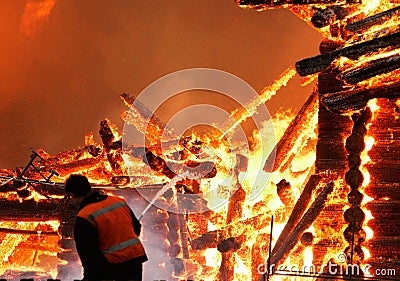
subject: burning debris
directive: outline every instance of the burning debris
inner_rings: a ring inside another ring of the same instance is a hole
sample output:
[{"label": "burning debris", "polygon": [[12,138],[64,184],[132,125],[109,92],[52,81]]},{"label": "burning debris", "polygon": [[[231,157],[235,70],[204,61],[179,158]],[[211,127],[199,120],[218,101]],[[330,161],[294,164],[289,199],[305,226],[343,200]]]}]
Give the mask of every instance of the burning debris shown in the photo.
[{"label": "burning debris", "polygon": [[[124,121],[144,135],[146,140],[143,145],[124,144],[118,128],[106,119],[101,121],[99,133],[102,144],[95,143],[93,133],[86,134],[84,147],[51,156],[43,150],[34,151],[26,167],[13,171],[1,170],[0,200],[4,210],[0,215],[1,275],[8,276],[7,263],[20,258],[20,251],[32,256],[31,266],[46,269],[43,259],[51,260],[51,265],[57,268],[51,277],[66,278],[70,269],[78,266],[72,235],[72,221],[78,207],[70,204],[61,184],[70,173],[84,173],[99,188],[127,198],[129,204],[143,207],[144,246],[160,250],[161,254],[150,258],[151,266],[160,269],[155,278],[173,280],[292,280],[291,275],[318,280],[329,278],[366,278],[374,272],[342,273],[333,276],[328,272],[288,272],[277,266],[293,263],[299,267],[313,265],[318,270],[328,265],[370,265],[374,268],[392,268],[400,273],[399,221],[398,208],[400,185],[398,177],[400,164],[400,118],[399,85],[400,65],[398,7],[388,1],[373,7],[359,1],[287,1],[281,2],[242,0],[236,2],[241,7],[261,10],[279,7],[288,8],[320,31],[326,38],[319,46],[322,54],[296,62],[295,68],[290,68],[260,94],[260,99],[251,100],[242,108],[231,113],[232,119],[223,124],[224,132],[178,136],[142,102],[127,93],[120,96],[130,110],[121,114]],[[267,101],[297,73],[301,76],[318,76],[318,83],[297,116],[285,123],[286,130],[278,135],[279,143],[270,145],[263,172],[254,168],[251,159],[262,158],[259,142],[255,136],[249,154],[241,154],[242,142],[229,144],[226,140],[244,120],[257,112],[258,105]]]}]

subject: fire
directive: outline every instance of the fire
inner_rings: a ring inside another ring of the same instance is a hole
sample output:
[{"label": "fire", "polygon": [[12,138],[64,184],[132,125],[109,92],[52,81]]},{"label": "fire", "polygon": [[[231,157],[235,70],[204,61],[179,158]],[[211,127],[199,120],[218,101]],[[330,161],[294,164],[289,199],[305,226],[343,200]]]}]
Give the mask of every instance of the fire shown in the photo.
[{"label": "fire", "polygon": [[262,104],[268,101],[277,93],[279,89],[287,85],[290,79],[296,75],[296,70],[292,67],[290,67],[282,73],[272,84],[266,87],[261,91],[260,95],[251,101],[250,101],[242,108],[238,110],[232,114],[233,120],[235,120],[233,124],[230,123],[222,127],[225,128],[221,137],[222,137],[231,132],[240,124],[249,117],[254,115],[257,111],[258,107]]},{"label": "fire", "polygon": [[20,25],[20,30],[28,35],[34,35],[43,24],[48,18],[53,8],[57,1],[58,0],[27,0],[27,1]]},{"label": "fire", "polygon": [[5,231],[9,229],[15,231],[15,233],[1,234],[2,238],[0,250],[0,275],[11,280],[15,277],[13,272],[28,271],[37,272],[37,276],[49,276],[53,278],[57,278],[57,264],[63,264],[57,257],[59,250],[58,242],[59,238],[58,235],[54,235],[41,234],[42,232],[51,231],[55,232],[59,225],[59,221],[49,221],[44,223],[40,222],[0,222],[1,229]]},{"label": "fire", "polygon": [[[370,174],[368,170],[365,165],[371,163],[371,159],[368,154],[368,153],[373,147],[375,143],[374,137],[367,133],[364,138],[365,148],[361,155],[361,164],[360,169],[362,172],[364,179],[362,186],[363,198],[361,205],[364,213],[365,213],[365,219],[363,223],[363,229],[366,234],[366,242],[372,239],[374,235],[374,231],[367,224],[374,218],[370,210],[365,207],[367,203],[372,201],[375,199],[367,195],[363,191],[370,183]],[[369,101],[368,106],[371,110],[372,114],[370,121],[367,125],[367,132],[375,118],[375,113],[380,108],[378,104],[376,99],[374,99]],[[371,256],[369,249],[364,246],[362,248],[364,255],[365,260],[368,260]]]},{"label": "fire", "polygon": [[[263,89],[259,96],[231,114],[231,119],[223,126],[223,130],[206,134],[193,133],[181,139],[165,128],[166,140],[160,140],[165,126],[153,115],[149,116],[148,109],[125,93],[121,96],[128,107],[136,102],[134,110],[121,114],[124,120],[146,136],[148,140],[145,147],[122,147],[122,133],[109,119],[102,120],[100,133],[103,144],[96,144],[93,133],[85,135],[84,147],[53,156],[42,150],[35,151],[40,157],[40,172],[49,173],[51,169],[57,169],[59,182],[64,181],[70,173],[79,173],[87,175],[91,182],[103,188],[114,187],[127,188],[166,182],[171,184],[173,190],[169,204],[179,205],[178,194],[192,193],[202,196],[210,210],[198,222],[196,214],[179,214],[180,224],[178,244],[180,251],[173,259],[181,259],[184,270],[173,273],[176,278],[196,277],[206,281],[216,280],[225,274],[236,281],[254,280],[259,275],[256,269],[268,259],[269,250],[279,243],[278,238],[287,225],[296,203],[303,193],[305,186],[315,169],[318,117],[318,98],[310,99],[310,107],[298,117],[289,112],[279,113],[272,117],[273,131],[266,123],[251,136],[252,146],[248,153],[242,152],[247,144],[242,141],[228,141],[228,136],[248,118],[257,113],[258,107],[269,100],[296,75],[296,70],[291,67],[286,70],[270,85]],[[1,222],[1,228],[16,229],[18,233],[3,234],[0,250],[1,269],[0,274],[6,274],[15,260],[21,259],[16,250],[23,244],[27,244],[33,240],[46,239],[47,244],[45,248],[36,247],[33,260],[20,262],[19,268],[29,269],[36,268],[45,270],[55,278],[57,272],[46,269],[39,257],[59,262],[55,254],[60,251],[56,243],[59,236],[43,237],[42,229],[58,229],[59,222],[48,221],[44,225],[38,222]],[[346,262],[338,259],[346,244],[342,236],[346,226],[342,226],[341,233],[314,223],[304,232],[306,238],[331,239],[335,245],[322,254],[315,252],[311,241],[298,239],[292,249],[298,256],[283,258],[279,262],[291,262],[311,268],[316,260],[325,264],[332,261],[340,263]],[[175,167],[187,163],[196,164],[209,161],[217,171],[216,175],[199,179],[197,189],[190,190],[191,179],[183,177],[179,179],[164,173],[162,168],[157,170],[142,160],[148,151],[159,161]],[[398,55],[400,50],[383,49],[378,52],[371,53],[355,58],[340,56],[329,65],[341,71],[351,71],[367,66],[376,60]],[[48,0],[27,3],[21,28],[30,33],[49,15],[56,2]],[[357,17],[370,15],[391,6],[387,1],[368,1],[357,6],[359,10],[351,7],[345,19],[334,21],[338,25]],[[371,176],[367,168],[372,162],[368,153],[374,148],[375,140],[373,135],[368,133],[364,137],[365,147],[360,156],[361,160],[360,169],[363,175],[361,192],[370,185]],[[400,77],[398,69],[352,84],[344,82],[349,89],[358,89],[380,83],[392,83]],[[343,178],[334,178],[334,192],[327,194],[328,208],[342,208],[344,191],[347,187]],[[366,234],[366,242],[374,238],[374,232],[368,225],[374,218],[367,205],[375,199],[364,194],[361,205],[365,218],[362,227]],[[61,201],[62,195],[46,195],[34,189],[26,198],[19,197],[18,191],[10,192],[8,199],[18,200],[22,203],[32,199],[39,203],[48,199]],[[344,47],[368,40],[376,35],[377,30],[375,25],[361,35],[354,35],[340,42]],[[271,169],[259,169],[258,164],[276,149],[276,139],[284,148]],[[329,183],[318,181],[304,209],[309,208],[316,202],[321,191]],[[372,113],[371,122],[379,108],[376,100],[372,100],[367,104]],[[30,171],[29,178],[44,181],[40,173]],[[292,8],[309,19],[311,10]],[[378,29],[386,28],[391,31],[395,22],[388,21]],[[302,84],[306,85],[316,78],[316,74],[304,78]],[[239,154],[248,160],[247,167],[242,170]],[[371,256],[370,250],[362,245],[365,261]],[[179,180],[181,185],[188,185],[188,190],[175,188]],[[262,136],[272,136],[276,137],[263,144]],[[272,280],[287,280],[291,277],[274,276]],[[328,27],[321,29],[322,33],[332,35]],[[191,239],[181,238],[187,230]],[[176,152],[180,153],[180,158],[170,156]],[[172,247],[171,241],[161,241]],[[286,137],[293,141],[285,144]],[[294,119],[296,125],[289,130]],[[177,139],[185,141],[172,144]],[[336,218],[327,218],[333,222]],[[367,131],[371,124],[366,124]]]}]

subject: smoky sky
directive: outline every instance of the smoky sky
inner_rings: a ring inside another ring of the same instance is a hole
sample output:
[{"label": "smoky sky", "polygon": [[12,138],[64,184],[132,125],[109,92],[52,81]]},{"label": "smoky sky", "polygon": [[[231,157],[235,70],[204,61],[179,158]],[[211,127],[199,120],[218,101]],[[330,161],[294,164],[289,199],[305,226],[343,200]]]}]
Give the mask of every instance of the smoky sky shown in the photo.
[{"label": "smoky sky", "polygon": [[[18,0],[1,0],[0,5],[0,132],[0,168],[13,169],[18,166],[24,166],[29,159],[31,149],[42,148],[52,155],[84,145],[84,137],[87,132],[94,132],[98,142],[98,125],[103,118],[108,118],[122,129],[123,123],[119,115],[126,108],[118,96],[124,91],[136,95],[151,83],[165,75],[180,70],[197,67],[216,68],[233,74],[248,82],[258,93],[283,71],[300,59],[317,54],[321,36],[303,21],[288,10],[280,9],[261,12],[239,8],[233,0],[171,0],[167,1],[107,0],[58,0],[44,23],[32,35],[21,32],[20,27],[26,1]],[[266,105],[271,113],[291,108],[296,112],[310,93],[310,87],[300,87],[298,76]]]}]

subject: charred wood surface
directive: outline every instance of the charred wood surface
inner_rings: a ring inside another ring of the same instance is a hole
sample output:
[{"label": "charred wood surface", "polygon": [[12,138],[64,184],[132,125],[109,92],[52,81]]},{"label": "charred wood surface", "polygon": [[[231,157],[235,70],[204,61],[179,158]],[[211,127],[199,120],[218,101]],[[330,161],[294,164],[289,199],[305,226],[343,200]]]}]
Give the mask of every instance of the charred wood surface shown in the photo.
[{"label": "charred wood surface", "polygon": [[251,280],[256,280],[255,276],[260,276],[259,272],[265,270],[265,268],[264,267],[260,267],[260,264],[266,265],[266,262],[265,257],[267,257],[269,252],[269,248],[270,234],[259,234],[257,237],[255,242],[252,247],[251,252],[251,263],[252,275],[253,279]]},{"label": "charred wood surface", "polygon": [[337,92],[343,91],[345,84],[339,79],[337,79],[337,77],[341,72],[336,69],[330,72],[321,72],[318,76],[318,89],[320,96],[321,96],[328,93]]},{"label": "charred wood surface", "polygon": [[192,240],[192,246],[194,250],[203,250],[209,248],[216,248],[217,244],[229,237],[234,231],[236,235],[241,235],[245,230],[249,235],[253,231],[262,229],[271,222],[270,217],[271,219],[271,214],[261,214],[249,219],[238,221],[226,226],[223,228],[218,230],[206,232],[199,237]]},{"label": "charred wood surface", "polygon": [[380,199],[384,198],[394,200],[400,200],[400,183],[377,183],[375,179],[363,190],[368,194],[373,195],[375,199]]},{"label": "charred wood surface", "polygon": [[399,82],[388,85],[377,86],[372,88],[358,88],[325,95],[322,98],[322,103],[327,106],[330,110],[341,112],[345,112],[351,110],[358,110],[366,106],[367,102],[371,99],[378,98],[389,98],[394,99],[400,97],[400,82]]},{"label": "charred wood surface", "polygon": [[[278,1],[268,0],[236,0],[236,2],[239,6],[247,8],[262,9],[276,8],[281,7],[285,5],[310,5],[317,4],[332,5],[342,3],[342,1],[332,0],[282,0]],[[348,0],[345,2],[350,3],[359,3],[362,1],[358,0]]]},{"label": "charred wood surface", "polygon": [[[232,231],[228,231],[229,237],[218,243],[217,246],[218,251],[222,253],[222,257],[220,269],[220,281],[229,281],[233,280],[234,274],[234,270],[235,258],[231,252],[236,250],[240,248],[241,244],[240,239],[233,237],[231,237]],[[246,193],[242,187],[238,182],[236,185],[237,189],[235,193],[234,193],[229,200],[226,220],[226,224],[229,224],[236,220],[241,218],[242,214],[243,207],[244,201],[246,197]]]},{"label": "charred wood surface", "polygon": [[38,235],[40,232],[40,235],[50,235],[57,236],[59,235],[57,231],[44,231],[26,230],[16,229],[4,228],[0,228],[0,232],[2,233],[17,234],[34,235]]},{"label": "charred wood surface", "polygon": [[270,172],[270,168],[267,163],[271,163],[273,157],[275,157],[274,165],[272,171],[276,170],[284,163],[286,158],[290,156],[290,152],[296,142],[299,141],[299,136],[306,128],[310,123],[312,119],[316,113],[318,104],[318,90],[314,89],[313,93],[309,97],[304,104],[296,116],[291,122],[283,135],[276,146],[272,151],[267,160],[264,169],[268,172]]},{"label": "charred wood surface", "polygon": [[374,112],[373,119],[369,128],[369,133],[375,140],[373,147],[368,153],[372,161],[365,165],[371,177],[371,181],[364,191],[366,195],[375,199],[367,203],[364,207],[371,212],[372,217],[367,224],[374,232],[373,237],[365,243],[371,254],[371,258],[368,259],[368,263],[379,268],[396,268],[400,270],[399,262],[400,254],[399,242],[400,226],[399,220],[400,216],[400,183],[399,179],[400,163],[399,151],[400,143],[400,135],[396,133],[400,128],[399,111],[398,102],[394,99],[378,99],[376,102],[380,109]]},{"label": "charred wood surface", "polygon": [[375,25],[378,25],[383,23],[389,19],[389,18],[400,15],[400,6],[393,8],[379,13],[365,18],[346,25],[346,29],[350,31],[355,32],[361,31],[369,28]]},{"label": "charred wood surface", "polygon": [[295,201],[295,198],[290,183],[283,179],[277,185],[276,183],[277,189],[277,193],[280,199],[287,209],[294,205]]},{"label": "charred wood surface", "polygon": [[61,213],[57,212],[57,205],[51,202],[47,201],[43,201],[37,202],[34,200],[28,200],[21,202],[17,200],[13,200],[5,198],[0,198],[0,205],[2,210],[3,210],[0,214],[0,220],[9,221],[37,221],[54,220],[58,220],[62,218]]},{"label": "charred wood surface", "polygon": [[329,6],[326,8],[318,10],[314,14],[311,19],[311,21],[315,27],[320,28],[333,24],[335,21],[344,19],[348,14],[348,11],[344,8],[340,6],[336,5],[332,5],[334,6]]},{"label": "charred wood surface", "polygon": [[396,54],[396,55],[368,62],[367,65],[358,69],[346,72],[345,72],[338,77],[343,81],[349,84],[356,84],[360,82],[381,74],[388,73],[392,71],[400,68],[400,55]]},{"label": "charred wood surface", "polygon": [[326,171],[339,173],[340,174],[344,173],[347,167],[347,154],[344,145],[344,140],[351,132],[351,122],[350,118],[330,111],[323,107],[320,107],[318,118],[319,120],[319,126],[318,139],[316,151],[316,171],[317,173]]},{"label": "charred wood surface", "polygon": [[329,182],[319,194],[315,200],[293,230],[286,239],[286,243],[279,248],[273,247],[272,255],[271,264],[278,264],[283,262],[289,254],[293,247],[297,244],[303,233],[312,224],[324,207],[328,196],[333,190],[334,186],[333,182]]},{"label": "charred wood surface", "polygon": [[308,205],[311,199],[313,192],[318,185],[322,178],[321,176],[317,175],[312,175],[307,183],[304,188],[302,193],[300,197],[296,203],[288,220],[284,228],[275,244],[274,250],[273,250],[272,254],[275,254],[277,250],[283,246],[287,242],[286,239],[296,226],[305,212]]},{"label": "charred wood surface", "polygon": [[289,254],[293,247],[297,244],[303,233],[314,221],[318,216],[324,207],[328,196],[333,190],[334,186],[333,182],[330,182],[324,187],[310,207],[305,213],[301,219],[286,238],[285,244],[275,245],[271,255],[272,255],[271,262],[273,264],[278,264],[283,262]]},{"label": "charred wood surface", "polygon": [[329,67],[334,60],[342,56],[348,58],[355,59],[359,57],[368,53],[377,51],[383,48],[387,48],[394,49],[400,46],[400,31],[392,34],[370,40],[345,47],[340,48],[332,52],[325,54],[318,55],[313,57],[304,59],[296,63],[296,69],[300,76],[305,76],[319,72]]}]

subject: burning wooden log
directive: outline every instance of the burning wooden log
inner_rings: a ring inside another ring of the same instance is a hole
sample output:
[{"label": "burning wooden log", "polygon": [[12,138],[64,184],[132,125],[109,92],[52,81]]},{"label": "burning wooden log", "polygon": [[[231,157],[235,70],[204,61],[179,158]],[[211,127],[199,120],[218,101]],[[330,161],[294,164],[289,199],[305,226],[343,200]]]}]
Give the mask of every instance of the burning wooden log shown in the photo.
[{"label": "burning wooden log", "polygon": [[277,193],[282,202],[285,206],[285,207],[289,208],[294,205],[295,198],[293,193],[292,190],[290,183],[283,179],[276,185],[277,187]]},{"label": "burning wooden log", "polygon": [[205,178],[212,178],[216,176],[217,170],[214,162],[203,160],[200,161],[184,160],[167,161],[148,148],[143,149],[135,148],[131,153],[139,156],[143,154],[143,162],[147,164],[152,169],[157,172],[166,176],[171,179],[178,175],[174,172],[177,171],[181,174],[185,173],[185,169],[187,166],[191,173],[192,172],[203,174],[206,172],[208,173],[202,176]]},{"label": "burning wooden log", "polygon": [[254,115],[257,111],[260,106],[272,98],[282,87],[286,86],[290,79],[296,75],[296,70],[292,66],[287,69],[271,84],[264,88],[260,94],[252,99],[241,107],[231,113],[231,118],[227,119],[227,121],[222,124],[221,127],[222,134],[217,138],[220,140],[227,136],[231,136],[234,134],[237,127],[248,118]]},{"label": "burning wooden log", "polygon": [[64,177],[77,172],[90,169],[97,165],[103,161],[103,159],[99,158],[85,158],[83,159],[77,160],[69,162],[55,166],[53,167],[56,167],[60,175],[60,176]]},{"label": "burning wooden log", "polygon": [[209,248],[216,248],[219,242],[223,240],[224,235],[221,231],[213,230],[215,231],[210,231],[204,234],[200,237],[193,240],[192,241],[191,243],[194,250],[203,250]]},{"label": "burning wooden log", "polygon": [[338,77],[344,82],[350,84],[356,84],[360,82],[376,76],[381,74],[388,73],[392,71],[400,68],[400,55],[396,54],[385,58],[383,58],[368,62],[367,66],[354,70],[344,72]]},{"label": "burning wooden log", "polygon": [[232,222],[230,225],[227,225],[223,228],[218,230],[210,231],[205,233],[201,236],[197,238],[192,240],[192,246],[194,250],[203,250],[209,248],[216,248],[219,243],[228,237],[229,238],[234,231],[236,236],[240,236],[245,231],[250,235],[255,231],[259,230],[265,227],[265,224],[270,224],[271,214],[267,213],[265,214],[261,214],[249,219]]},{"label": "burning wooden log", "polygon": [[308,58],[304,59],[300,61],[296,62],[296,69],[300,76],[305,76],[319,72],[329,67],[333,61],[341,56],[351,58],[357,58],[363,55],[368,53],[377,51],[383,48],[395,49],[400,46],[400,31],[395,33],[391,34],[370,40],[345,47],[340,48],[327,54],[323,54]]},{"label": "burning wooden log", "polygon": [[346,25],[346,29],[350,31],[355,32],[362,31],[371,27],[375,25],[378,25],[383,23],[387,21],[391,18],[400,14],[400,6],[393,8],[379,13],[365,18]]},{"label": "burning wooden log", "polygon": [[294,264],[299,265],[303,263],[304,261],[304,257],[305,253],[304,252],[306,248],[312,246],[313,244],[314,239],[314,235],[310,232],[305,232],[301,235],[299,243],[297,243],[297,244],[291,255],[291,263]]},{"label": "burning wooden log", "polygon": [[322,96],[322,103],[326,105],[330,110],[341,112],[345,112],[351,110],[358,110],[366,106],[367,102],[371,99],[378,98],[396,98],[400,96],[400,82],[389,85],[383,85],[365,89],[363,88],[348,90],[329,94]]},{"label": "burning wooden log", "polygon": [[312,196],[313,191],[319,183],[321,181],[322,177],[318,175],[312,175],[307,183],[304,188],[302,193],[300,197],[296,203],[288,220],[284,228],[275,244],[275,246],[272,252],[272,255],[275,255],[278,249],[283,247],[286,242],[286,240],[289,235],[298,224],[307,207]]},{"label": "burning wooden log", "polygon": [[240,248],[243,241],[243,236],[241,237],[230,237],[226,239],[223,240],[217,244],[217,250],[222,253],[226,253],[238,250]]},{"label": "burning wooden log", "polygon": [[[290,153],[296,143],[302,143],[304,139],[309,137],[307,129],[315,127],[311,125],[314,117],[317,112],[318,100],[318,91],[315,89],[304,104],[296,116],[291,122],[283,135],[267,159],[264,167],[264,171],[271,172],[271,167],[269,163],[274,163],[272,170],[273,171],[276,171],[279,167],[285,163],[287,158],[291,156],[294,153]],[[274,162],[271,161],[275,157]]]},{"label": "burning wooden log", "polygon": [[[267,0],[236,0],[236,2],[239,6],[247,8],[253,8],[258,10],[262,9],[275,8],[284,7],[288,5],[312,5],[316,4],[331,5],[335,5],[335,4],[339,5],[343,2],[336,0],[325,0],[327,1],[321,0],[283,0],[279,1]],[[358,0],[348,0],[345,2],[350,3],[359,3],[362,1]]]},{"label": "burning wooden log", "polygon": [[311,21],[315,27],[320,28],[327,26],[331,24],[335,21],[344,19],[348,14],[348,11],[342,7],[337,5],[333,5],[335,6],[328,6],[327,8],[319,10],[312,16]]},{"label": "burning wooden log", "polygon": [[151,145],[156,145],[160,144],[161,136],[163,136],[168,140],[175,139],[179,139],[173,132],[169,130],[163,122],[149,109],[139,100],[132,96],[128,93],[124,92],[120,96],[126,105],[130,107],[129,113],[125,116],[125,121],[130,125],[134,126],[138,131],[144,134],[149,141]]},{"label": "burning wooden log", "polygon": [[39,231],[31,230],[15,229],[5,228],[1,227],[0,230],[1,233],[20,234],[33,235],[38,235],[40,232],[40,235],[48,235],[59,236],[58,232],[56,231]]},{"label": "burning wooden log", "polygon": [[[264,233],[258,235],[252,247],[251,251],[251,255],[252,263],[251,261],[252,277],[259,276],[260,272],[264,272],[266,271],[265,267],[267,263],[266,262],[265,257],[268,256],[269,248],[270,234],[266,234]],[[259,266],[262,265],[264,266]]]},{"label": "burning wooden log", "polygon": [[277,265],[285,260],[288,255],[295,245],[296,245],[304,231],[311,226],[311,225],[317,217],[324,207],[326,201],[328,196],[333,190],[334,186],[333,182],[329,182],[318,195],[314,202],[312,203],[310,207],[298,223],[294,228],[292,232],[287,236],[284,244],[275,245],[272,253],[271,264]]},{"label": "burning wooden log", "polygon": [[122,144],[120,140],[116,140],[114,135],[112,131],[108,120],[102,120],[100,124],[100,128],[99,133],[102,140],[107,157],[113,171],[116,175],[120,175],[124,172],[122,170],[123,162],[122,156],[121,154]]},{"label": "burning wooden log", "polygon": [[[246,193],[242,187],[238,180],[238,175],[240,171],[246,170],[248,159],[242,155],[237,156],[237,163],[235,167],[236,185],[237,190],[234,193],[229,199],[227,215],[226,220],[226,224],[229,224],[241,218],[243,209],[243,205],[246,197]],[[222,258],[220,270],[220,281],[228,281],[233,280],[234,272],[235,257],[229,252],[236,250],[240,248],[242,239],[238,238],[232,237],[233,231],[228,230],[229,238],[222,241],[218,243],[217,248],[222,254]]]}]

